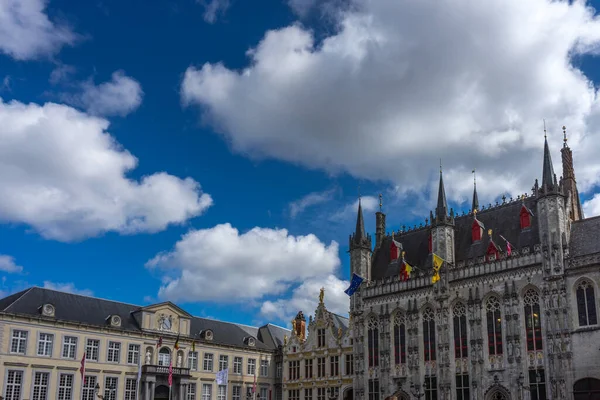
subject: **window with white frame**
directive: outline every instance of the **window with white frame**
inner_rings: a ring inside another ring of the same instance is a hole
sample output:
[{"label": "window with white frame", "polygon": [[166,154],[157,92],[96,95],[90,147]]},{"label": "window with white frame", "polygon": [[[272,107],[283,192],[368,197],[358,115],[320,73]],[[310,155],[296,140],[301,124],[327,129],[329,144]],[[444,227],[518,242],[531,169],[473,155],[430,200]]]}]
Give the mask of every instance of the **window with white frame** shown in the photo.
[{"label": "window with white frame", "polygon": [[31,400],[47,400],[48,396],[49,376],[51,375],[47,372],[39,372],[34,372],[32,393],[31,394]]},{"label": "window with white frame", "polygon": [[288,391],[288,399],[291,400],[300,400],[300,390],[298,389],[293,389]]},{"label": "window with white frame", "polygon": [[112,377],[108,376],[106,377],[105,378],[105,382],[104,395],[103,400],[116,400],[116,396],[118,388],[118,378],[116,377]]},{"label": "window with white frame", "polygon": [[246,399],[252,399],[254,397],[253,394],[253,387],[251,386],[247,386],[246,389]]},{"label": "window with white frame", "polygon": [[71,359],[75,359],[76,355],[77,337],[71,336],[64,336],[63,339],[62,358]]},{"label": "window with white frame", "polygon": [[203,384],[202,387],[202,396],[201,400],[211,400],[212,396],[212,385],[210,384]]},{"label": "window with white frame", "polygon": [[99,352],[100,342],[98,339],[87,339],[86,348],[86,361],[98,361],[99,356]]},{"label": "window with white frame", "polygon": [[354,370],[354,365],[353,354],[346,354],[345,357],[345,374],[348,375],[353,375],[354,373],[353,368]]},{"label": "window with white frame", "polygon": [[26,348],[27,342],[28,332],[23,330],[15,330],[12,332],[11,347],[10,352],[17,354],[26,354]]},{"label": "window with white frame", "polygon": [[140,361],[139,356],[140,358],[140,345],[138,344],[129,344],[128,346],[127,363],[130,364],[138,365]]},{"label": "window with white frame", "polygon": [[282,363],[280,362],[276,362],[276,378],[281,378],[282,376]]},{"label": "window with white frame", "polygon": [[595,297],[594,288],[591,282],[587,280],[583,280],[578,285],[576,291],[576,295],[578,314],[579,326],[583,326],[596,325],[598,322]]},{"label": "window with white frame", "polygon": [[269,360],[261,360],[260,374],[262,377],[266,377],[268,376],[269,364]]},{"label": "window with white frame", "polygon": [[305,388],[304,391],[304,400],[312,400],[312,388]]},{"label": "window with white frame", "polygon": [[125,400],[136,400],[137,384],[137,380],[134,378],[127,378],[125,382]]},{"label": "window with white frame", "polygon": [[226,400],[226,386],[224,385],[219,385],[217,388],[217,400]]},{"label": "window with white frame", "polygon": [[97,382],[97,377],[95,376],[90,376],[86,375],[84,381],[84,383],[82,391],[82,400],[95,400],[95,386]]},{"label": "window with white frame", "polygon": [[317,389],[317,400],[325,400],[326,396],[326,388],[322,387],[318,388]]},{"label": "window with white frame", "polygon": [[241,386],[233,386],[232,389],[232,400],[241,400]]},{"label": "window with white frame", "polygon": [[[369,379],[368,384],[368,399],[371,400],[379,400],[380,396],[379,389],[379,380],[377,379]],[[427,399],[430,400],[432,399]]]},{"label": "window with white frame", "polygon": [[186,400],[196,400],[196,383],[190,383],[187,385]]},{"label": "window with white frame", "polygon": [[169,348],[165,347],[162,347],[159,351],[158,358],[158,362],[159,366],[169,366],[171,361],[171,354]]},{"label": "window with white frame", "polygon": [[317,330],[317,337],[318,341],[317,346],[320,347],[324,347],[325,345],[325,329],[321,328]]},{"label": "window with white frame", "polygon": [[43,333],[39,333],[38,346],[37,356],[42,356],[51,357],[52,355],[53,340],[54,336],[53,334]]},{"label": "window with white frame", "polygon": [[120,355],[121,343],[112,341],[109,341],[108,343],[107,358],[107,362],[118,363],[119,363],[120,359]]},{"label": "window with white frame", "polygon": [[247,374],[250,375],[255,375],[256,369],[256,359],[250,359],[249,357],[247,367]]},{"label": "window with white frame", "polygon": [[236,374],[241,374],[242,372],[242,368],[243,358],[241,357],[234,357],[233,368],[233,373]]},{"label": "window with white frame", "polygon": [[72,400],[74,375],[72,374],[66,374],[62,373],[59,375],[58,386],[57,400]]},{"label": "window with white frame", "polygon": [[228,369],[228,356],[226,355],[220,355],[219,358],[219,371],[226,370]]},{"label": "window with white frame", "polygon": [[[205,353],[204,355],[203,364],[203,370],[206,371],[213,371],[213,354],[209,353]],[[204,397],[204,392],[203,395]]]},{"label": "window with white frame", "polygon": [[23,371],[17,370],[8,370],[7,373],[5,389],[5,400],[20,400],[22,395],[23,375]]},{"label": "window with white frame", "polygon": [[261,386],[259,396],[260,394],[260,400],[269,400],[268,397],[268,388],[262,387]]},{"label": "window with white frame", "polygon": [[337,355],[333,356],[330,356],[330,375],[335,377],[339,375],[339,356]]},{"label": "window with white frame", "polygon": [[188,368],[193,371],[197,371],[198,367],[198,352],[194,351],[190,351],[188,354]]}]

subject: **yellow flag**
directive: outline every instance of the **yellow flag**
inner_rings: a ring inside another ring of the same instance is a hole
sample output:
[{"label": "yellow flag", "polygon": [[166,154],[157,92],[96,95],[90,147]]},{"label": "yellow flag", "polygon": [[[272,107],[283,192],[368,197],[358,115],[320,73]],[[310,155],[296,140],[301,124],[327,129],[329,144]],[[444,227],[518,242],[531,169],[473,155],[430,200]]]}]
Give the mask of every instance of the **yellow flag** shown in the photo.
[{"label": "yellow flag", "polygon": [[444,261],[442,258],[435,254],[433,254],[433,259],[434,269],[437,273],[441,267]]},{"label": "yellow flag", "polygon": [[432,277],[432,284],[434,284],[440,280],[440,276],[438,272],[436,272]]}]

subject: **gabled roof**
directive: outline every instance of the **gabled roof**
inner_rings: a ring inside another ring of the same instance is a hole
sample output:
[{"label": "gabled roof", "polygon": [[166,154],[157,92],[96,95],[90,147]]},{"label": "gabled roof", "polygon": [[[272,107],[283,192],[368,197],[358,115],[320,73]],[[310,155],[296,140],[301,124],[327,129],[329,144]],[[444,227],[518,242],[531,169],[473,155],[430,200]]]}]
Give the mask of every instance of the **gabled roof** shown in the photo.
[{"label": "gabled roof", "polygon": [[[121,319],[121,327],[110,327],[119,330],[140,332],[141,328],[134,317],[135,313],[142,310],[155,308],[160,305],[141,306],[75,294],[37,287],[32,287],[26,290],[14,294],[0,300],[0,312],[9,314],[38,317],[53,320],[58,320],[75,323],[81,323],[99,327],[107,327],[107,318],[112,315],[118,315]],[[190,333],[189,339],[199,338],[199,333],[206,330],[212,330],[214,339],[209,342],[217,344],[241,347],[248,347],[246,341],[249,336],[255,338],[255,348],[263,350],[276,350],[279,345],[283,343],[283,336],[289,334],[289,330],[269,324],[259,327],[253,327],[245,325],[192,316],[188,313],[172,303],[168,302],[159,305],[167,304],[176,309],[191,320]],[[52,304],[55,308],[55,317],[45,317],[40,314],[39,307],[45,304]],[[161,333],[156,331],[157,336]]]},{"label": "gabled roof", "polygon": [[146,306],[142,307],[139,308],[139,311],[148,311],[152,312],[154,308],[155,309],[166,305],[167,306],[174,309],[176,311],[180,314],[184,316],[189,318],[194,317],[186,311],[181,308],[173,303],[169,301],[165,302],[159,303]]},{"label": "gabled roof", "polygon": [[600,240],[598,239],[600,236],[600,216],[589,218],[573,222],[571,225],[570,250],[570,256],[575,257],[584,255],[588,255],[600,252]]}]

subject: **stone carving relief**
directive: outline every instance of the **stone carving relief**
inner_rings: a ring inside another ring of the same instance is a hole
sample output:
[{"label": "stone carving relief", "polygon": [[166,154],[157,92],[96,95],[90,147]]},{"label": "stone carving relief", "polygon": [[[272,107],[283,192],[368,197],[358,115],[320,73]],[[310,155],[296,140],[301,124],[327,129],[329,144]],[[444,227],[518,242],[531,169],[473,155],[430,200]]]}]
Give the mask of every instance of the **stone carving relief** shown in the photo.
[{"label": "stone carving relief", "polygon": [[167,315],[163,313],[160,313],[157,320],[158,329],[161,331],[172,331],[174,323],[174,319],[172,315]]}]

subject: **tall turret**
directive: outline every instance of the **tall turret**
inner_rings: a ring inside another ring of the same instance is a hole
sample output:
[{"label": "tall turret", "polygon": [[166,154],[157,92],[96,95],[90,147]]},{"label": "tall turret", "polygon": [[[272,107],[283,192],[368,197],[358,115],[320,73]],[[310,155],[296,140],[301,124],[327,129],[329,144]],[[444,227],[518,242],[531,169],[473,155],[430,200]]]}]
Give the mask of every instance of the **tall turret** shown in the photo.
[{"label": "tall turret", "polygon": [[376,241],[375,248],[377,249],[381,246],[383,239],[385,235],[386,225],[386,215],[382,211],[382,194],[379,194],[379,210],[376,214]]},{"label": "tall turret", "polygon": [[582,207],[576,183],[574,169],[572,152],[567,144],[566,127],[563,125],[563,147],[561,150],[563,174],[563,181],[564,191],[567,195],[570,202],[569,216],[572,221],[576,221],[584,218]]},{"label": "tall turret", "polygon": [[432,246],[432,252],[443,258],[446,261],[450,263],[454,263],[454,212],[452,209],[448,214],[448,209],[443,178],[442,170],[440,165],[440,171],[438,195],[435,217],[432,222],[431,234]]},{"label": "tall turret", "polygon": [[364,221],[361,200],[359,197],[358,209],[355,232],[350,237],[349,242],[349,246],[351,274],[356,273],[369,281],[371,278],[371,264],[372,242],[370,235],[366,234],[364,226]]}]

